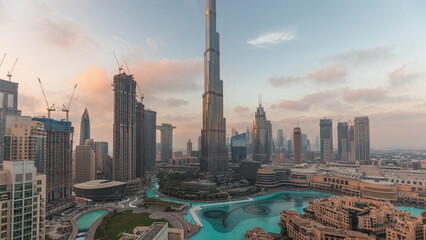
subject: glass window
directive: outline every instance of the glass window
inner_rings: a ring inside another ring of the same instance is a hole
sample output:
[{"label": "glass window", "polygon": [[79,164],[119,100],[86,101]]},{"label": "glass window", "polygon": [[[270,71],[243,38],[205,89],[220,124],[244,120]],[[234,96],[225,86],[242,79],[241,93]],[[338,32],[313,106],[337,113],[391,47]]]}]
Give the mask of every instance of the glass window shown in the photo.
[{"label": "glass window", "polygon": [[7,210],[3,210],[2,212],[2,216],[7,216]]},{"label": "glass window", "polygon": [[2,92],[0,92],[0,108],[4,108],[3,103],[4,105],[4,99],[3,101],[4,97],[4,93]]},{"label": "glass window", "polygon": [[14,187],[15,191],[19,191],[23,190],[23,184],[22,183],[20,184],[15,184],[15,189]]},{"label": "glass window", "polygon": [[5,192],[7,189],[7,185],[0,185],[0,192]]},{"label": "glass window", "polygon": [[8,106],[6,107],[11,108],[15,107],[14,106],[14,96],[12,94],[8,94]]}]

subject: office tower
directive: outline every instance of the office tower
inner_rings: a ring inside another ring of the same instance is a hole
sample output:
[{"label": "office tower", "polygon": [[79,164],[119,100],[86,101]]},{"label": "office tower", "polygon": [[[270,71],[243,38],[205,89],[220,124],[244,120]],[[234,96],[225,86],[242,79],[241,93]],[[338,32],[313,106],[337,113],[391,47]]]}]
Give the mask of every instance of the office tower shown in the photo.
[{"label": "office tower", "polygon": [[85,145],[85,143],[86,139],[90,139],[90,123],[89,114],[87,109],[86,107],[81,118],[80,129],[80,145]]},{"label": "office tower", "polygon": [[333,160],[333,151],[332,130],[332,121],[333,120],[324,118],[325,119],[320,119],[320,142],[321,160],[325,162],[328,162]]},{"label": "office tower", "polygon": [[[268,156],[272,156],[272,155],[275,151],[275,149],[273,139],[272,125],[271,121],[268,120],[267,122],[268,136]],[[269,157],[268,158],[269,160]]]},{"label": "office tower", "polygon": [[192,143],[190,139],[189,139],[187,143],[187,149],[186,153],[187,157],[190,157],[192,154]]},{"label": "office tower", "polygon": [[302,134],[302,154],[304,155],[309,149],[308,145],[308,141],[307,134]]},{"label": "office tower", "polygon": [[246,152],[247,150],[247,155],[249,155],[253,153],[252,138],[252,129],[249,127],[247,127],[246,130],[246,137],[247,147]]},{"label": "office tower", "polygon": [[144,147],[142,149],[143,159],[144,161],[145,171],[151,171],[155,169],[156,161],[156,112],[154,111],[145,109],[144,111],[143,138]]},{"label": "office tower", "polygon": [[290,156],[293,152],[293,145],[292,140],[287,140],[287,150]]},{"label": "office tower", "polygon": [[260,102],[255,114],[255,118],[253,123],[254,137],[254,147],[253,160],[258,161],[264,163],[268,162],[271,152],[270,142],[270,127],[271,129],[270,123],[266,118],[266,114]]},{"label": "office tower", "polygon": [[295,164],[299,164],[302,163],[302,135],[301,130],[299,127],[295,127],[293,131],[293,156],[294,162]]},{"label": "office tower", "polygon": [[46,175],[42,174],[37,174],[33,161],[20,160],[16,161],[4,161],[4,170],[0,170],[0,207],[1,217],[0,239],[4,240],[15,239],[45,239],[45,217],[46,211],[45,207],[46,183]]},{"label": "office tower", "polygon": [[2,166],[4,154],[4,136],[6,128],[6,115],[19,115],[22,113],[17,109],[18,105],[18,83],[8,81],[0,79],[0,169],[2,169]]},{"label": "office tower", "polygon": [[104,179],[111,180],[113,180],[113,158],[109,155],[104,155],[103,158],[102,162],[103,162],[102,166],[102,170],[104,177]]},{"label": "office tower", "polygon": [[103,142],[101,141],[97,142],[98,141],[94,142],[94,147],[96,163],[96,172],[102,172],[103,174],[103,159],[104,155],[108,155],[108,142]]},{"label": "office tower", "polygon": [[74,129],[71,122],[62,121],[46,118],[33,118],[33,121],[43,122],[46,135],[46,198],[48,203],[56,200],[60,200],[72,194],[72,159],[73,139]]},{"label": "office tower", "polygon": [[349,128],[349,126],[347,122],[339,122],[337,126],[338,134],[338,154],[339,160],[344,161],[349,161],[350,147]]},{"label": "office tower", "polygon": [[245,159],[247,155],[247,140],[246,135],[244,132],[243,134],[239,134],[235,136],[231,137],[230,143],[231,149],[231,158],[232,162],[239,162]]},{"label": "office tower", "polygon": [[355,134],[354,125],[351,124],[349,127],[349,144],[350,148],[349,157],[349,161],[353,162],[354,161],[356,160],[355,141]]},{"label": "office tower", "polygon": [[362,116],[364,117],[356,117],[354,121],[354,128],[355,148],[355,152],[356,160],[360,160],[360,161],[364,160],[369,161],[370,159],[370,139],[369,124],[369,120],[367,116]]},{"label": "office tower", "polygon": [[144,144],[143,140],[144,128],[143,129],[144,121],[144,104],[141,102],[136,101],[136,106],[136,177],[139,178],[143,178],[145,175],[145,170],[143,152]]},{"label": "office tower", "polygon": [[201,147],[200,170],[201,177],[211,180],[216,180],[228,174],[228,152],[226,146],[226,120],[223,115],[223,82],[220,78],[220,65],[219,42],[219,33],[216,32],[216,0],[206,0],[206,49],[204,55],[204,83],[203,106],[203,127],[201,133]]},{"label": "office tower", "polygon": [[160,137],[161,143],[161,160],[164,164],[168,162],[168,160],[172,158],[173,148],[173,129],[177,127],[171,125],[171,124],[166,123],[161,124],[163,125],[157,126],[157,130],[160,130],[160,134],[161,138]]},{"label": "office tower", "polygon": [[114,113],[113,136],[113,178],[115,181],[126,182],[132,181],[136,179],[136,146],[135,148],[136,140],[136,95],[135,91],[136,87],[136,82],[132,75],[127,75],[125,72],[121,72],[114,76],[113,90],[114,92]]},{"label": "office tower", "polygon": [[76,146],[75,153],[74,172],[74,184],[76,184],[91,181],[96,179],[96,158],[94,150],[90,144],[90,139],[86,140],[86,145],[82,145]]},{"label": "office tower", "polygon": [[276,152],[280,153],[284,152],[284,134],[283,129],[277,129],[277,137]]},{"label": "office tower", "polygon": [[35,121],[32,121],[31,117],[27,116],[11,115],[6,116],[6,133],[4,137],[4,160],[7,161],[16,159],[34,162],[38,173],[45,173],[46,169],[45,143],[46,139],[46,132],[45,134],[43,123]]}]

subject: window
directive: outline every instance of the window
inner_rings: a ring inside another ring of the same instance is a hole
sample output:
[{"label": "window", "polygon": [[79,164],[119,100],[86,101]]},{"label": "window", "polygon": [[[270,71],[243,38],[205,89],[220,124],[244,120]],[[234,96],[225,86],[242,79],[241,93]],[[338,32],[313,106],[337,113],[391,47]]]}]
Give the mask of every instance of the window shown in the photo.
[{"label": "window", "polygon": [[1,215],[3,216],[7,216],[7,210],[3,210]]},{"label": "window", "polygon": [[15,184],[14,190],[17,191],[19,191],[23,190],[23,184],[22,183],[20,184]]},{"label": "window", "polygon": [[23,193],[22,192],[18,192],[14,194],[14,199],[22,199]]},{"label": "window", "polygon": [[7,185],[0,185],[0,192],[5,192],[7,189]]}]

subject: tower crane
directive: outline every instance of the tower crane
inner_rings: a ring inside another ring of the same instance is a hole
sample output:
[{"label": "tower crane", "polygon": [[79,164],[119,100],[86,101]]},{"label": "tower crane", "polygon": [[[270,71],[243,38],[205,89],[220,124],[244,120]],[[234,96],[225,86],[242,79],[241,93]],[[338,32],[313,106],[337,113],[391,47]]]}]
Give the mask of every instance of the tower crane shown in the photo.
[{"label": "tower crane", "polygon": [[138,89],[141,99],[141,104],[143,102],[144,96],[139,86],[140,85],[137,85]]},{"label": "tower crane", "polygon": [[47,107],[48,114],[48,118],[50,118],[51,114],[52,111],[56,111],[55,106],[55,104],[49,105],[48,101],[43,88],[40,78],[38,78],[39,83],[44,97]]},{"label": "tower crane", "polygon": [[18,59],[17,57],[15,61],[15,62],[11,70],[7,72],[9,73],[7,75],[9,79],[10,82],[11,80],[12,74],[17,63]]},{"label": "tower crane", "polygon": [[62,111],[65,112],[66,112],[66,120],[68,123],[69,119],[69,111],[72,100],[77,86],[77,84],[75,84],[71,97],[67,106],[66,107],[64,103],[63,106]]},{"label": "tower crane", "polygon": [[123,70],[122,64],[121,66],[120,64],[115,53],[114,52],[114,56],[116,61],[119,68],[119,73],[121,74]]},{"label": "tower crane", "polygon": [[5,53],[0,63],[0,69],[2,65],[6,56],[6,53]]}]

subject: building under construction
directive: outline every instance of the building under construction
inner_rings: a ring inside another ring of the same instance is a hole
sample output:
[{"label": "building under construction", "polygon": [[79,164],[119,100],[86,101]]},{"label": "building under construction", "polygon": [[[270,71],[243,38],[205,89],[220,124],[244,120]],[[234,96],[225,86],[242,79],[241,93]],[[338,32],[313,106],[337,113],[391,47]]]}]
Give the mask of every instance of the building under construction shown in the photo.
[{"label": "building under construction", "polygon": [[59,121],[48,118],[33,118],[34,121],[42,122],[44,124],[44,128],[46,132],[46,181],[46,201],[49,203],[57,200],[61,200],[72,194],[72,160],[73,138],[74,128],[71,122],[65,121]]}]

